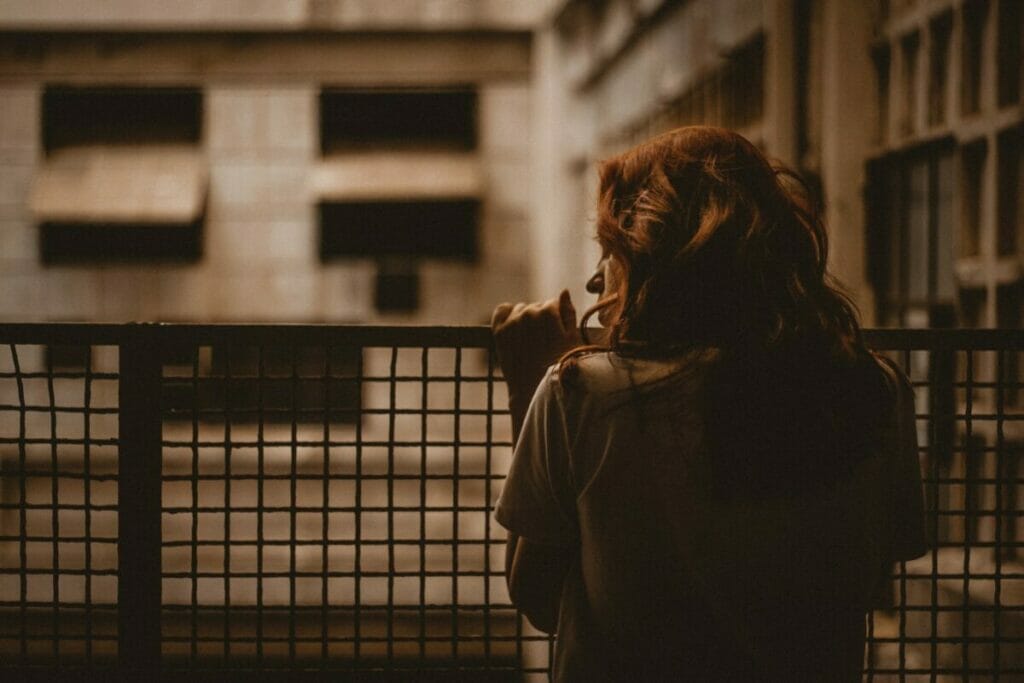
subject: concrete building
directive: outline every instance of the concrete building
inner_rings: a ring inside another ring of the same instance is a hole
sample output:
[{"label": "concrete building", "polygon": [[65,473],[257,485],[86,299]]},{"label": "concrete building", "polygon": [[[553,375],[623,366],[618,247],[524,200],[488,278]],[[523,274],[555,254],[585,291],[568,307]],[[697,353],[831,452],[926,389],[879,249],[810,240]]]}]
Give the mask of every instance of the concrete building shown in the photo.
[{"label": "concrete building", "polygon": [[1019,326],[1020,238],[1024,216],[1016,198],[1022,194],[1021,147],[1021,4],[1015,1],[692,0],[614,0],[595,2],[563,1],[537,35],[538,114],[544,142],[541,163],[547,210],[538,213],[537,236],[546,246],[536,270],[541,291],[553,290],[563,281],[581,281],[596,253],[577,263],[569,246],[581,240],[593,215],[595,161],[679,124],[708,123],[738,129],[773,157],[799,171],[820,190],[832,239],[832,270],[858,302],[868,325],[915,326]]},{"label": "concrete building", "polygon": [[532,31],[542,2],[153,2],[139,1],[84,3],[4,1],[0,7],[0,185],[1,320],[107,320],[479,323],[496,299],[512,297],[527,286],[528,266],[521,239],[529,231]]},{"label": "concrete building", "polygon": [[1022,229],[1020,6],[1014,0],[847,1],[841,0],[630,0],[215,3],[99,2],[68,9],[60,3],[6,1],[0,13],[0,150],[3,156],[0,319],[97,320],[481,322],[496,301],[552,294],[567,284],[585,302],[582,286],[598,256],[590,236],[598,160],[670,127],[703,121],[735,128],[810,180],[822,196],[833,243],[831,268],[857,301],[868,325],[1016,326],[1020,319],[1018,234]]}]

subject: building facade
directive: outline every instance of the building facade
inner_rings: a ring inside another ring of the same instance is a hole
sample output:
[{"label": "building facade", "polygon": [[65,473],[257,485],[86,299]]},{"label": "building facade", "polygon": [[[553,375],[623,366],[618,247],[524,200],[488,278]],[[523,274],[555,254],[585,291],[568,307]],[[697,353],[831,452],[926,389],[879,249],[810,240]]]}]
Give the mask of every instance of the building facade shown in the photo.
[{"label": "building facade", "polygon": [[1019,326],[1019,235],[1023,225],[1021,157],[1021,4],[1015,0],[940,0],[848,2],[844,0],[724,0],[720,1],[614,0],[606,2],[563,1],[538,36],[538,93],[546,99],[537,111],[551,129],[541,163],[549,179],[551,209],[537,215],[550,223],[549,257],[537,274],[548,290],[563,280],[579,281],[596,256],[591,250],[585,263],[574,263],[565,245],[582,239],[593,212],[595,165],[601,158],[678,125],[705,123],[738,129],[770,155],[800,172],[821,195],[832,242],[832,271],[853,296],[869,326]]},{"label": "building facade", "polygon": [[80,4],[5,2],[0,13],[0,171],[3,175],[0,319],[120,321],[124,320],[481,323],[495,300],[514,297],[528,286],[528,265],[522,244],[529,225],[532,31],[539,14],[537,2],[397,2],[169,3],[128,1]]}]

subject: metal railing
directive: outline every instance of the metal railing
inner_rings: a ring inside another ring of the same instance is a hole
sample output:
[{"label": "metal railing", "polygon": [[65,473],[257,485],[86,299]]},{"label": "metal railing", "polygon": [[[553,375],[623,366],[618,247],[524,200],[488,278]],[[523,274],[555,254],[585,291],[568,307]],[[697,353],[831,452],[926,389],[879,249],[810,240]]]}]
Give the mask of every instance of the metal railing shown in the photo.
[{"label": "metal railing", "polygon": [[[105,670],[121,673],[339,671],[366,677],[544,679],[550,668],[552,643],[513,610],[503,581],[504,534],[490,515],[509,464],[511,440],[505,393],[486,328],[452,328],[277,325],[118,325],[0,324],[0,671]],[[934,553],[899,567],[893,583],[893,608],[869,615],[865,676],[1010,677],[1024,673],[1024,566],[1019,561],[1021,403],[1019,373],[1024,331],[873,330],[867,339],[905,367],[917,390],[920,452]]]}]

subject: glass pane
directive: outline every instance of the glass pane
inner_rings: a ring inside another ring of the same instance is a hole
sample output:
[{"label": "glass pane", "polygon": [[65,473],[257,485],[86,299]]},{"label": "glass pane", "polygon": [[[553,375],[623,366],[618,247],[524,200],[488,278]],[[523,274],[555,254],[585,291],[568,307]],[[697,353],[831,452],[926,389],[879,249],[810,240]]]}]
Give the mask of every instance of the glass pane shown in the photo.
[{"label": "glass pane", "polygon": [[959,256],[964,257],[972,257],[979,255],[980,240],[981,202],[986,153],[987,149],[984,140],[964,147],[962,151],[961,196],[961,215]]},{"label": "glass pane", "polygon": [[901,120],[903,133],[908,134],[914,131],[917,118],[917,86],[918,54],[920,43],[919,35],[915,33],[904,38],[902,42],[903,64],[902,74],[903,108]]},{"label": "glass pane", "polygon": [[936,293],[939,300],[945,302],[953,301],[955,294],[955,285],[953,269],[953,195],[954,191],[953,158],[951,152],[941,155],[937,161],[937,195],[935,199],[936,221]]},{"label": "glass pane", "polygon": [[929,175],[928,162],[924,160],[912,164],[909,169],[909,192],[906,216],[907,240],[906,244],[907,282],[907,296],[913,302],[927,301],[929,292],[929,213],[928,209],[929,191]]},{"label": "glass pane", "polygon": [[931,38],[928,107],[928,122],[932,125],[942,123],[946,118],[946,105],[948,74],[950,39],[952,24],[952,13],[947,13],[931,23]]},{"label": "glass pane", "polygon": [[986,2],[965,3],[963,10],[963,23],[961,47],[961,109],[963,114],[969,114],[977,112],[979,108],[982,65],[982,52]]},{"label": "glass pane", "polygon": [[1023,183],[1021,178],[1022,152],[1020,148],[1021,133],[1017,130],[1010,130],[999,134],[998,141],[997,159],[998,185],[997,218],[998,252],[1001,256],[1014,254],[1018,246],[1017,242],[1021,219],[1019,213],[1020,192]]},{"label": "glass pane", "polygon": [[997,57],[998,79],[998,102],[1001,107],[1019,101],[1021,83],[1021,43],[1024,30],[1024,3],[1019,0],[1004,0],[999,4]]}]

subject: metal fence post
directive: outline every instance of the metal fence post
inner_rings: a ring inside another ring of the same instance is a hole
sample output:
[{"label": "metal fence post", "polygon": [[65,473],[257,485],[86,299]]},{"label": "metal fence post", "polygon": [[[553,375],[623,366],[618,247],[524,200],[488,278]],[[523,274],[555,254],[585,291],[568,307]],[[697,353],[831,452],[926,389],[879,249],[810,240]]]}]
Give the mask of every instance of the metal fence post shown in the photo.
[{"label": "metal fence post", "polygon": [[143,675],[156,673],[160,662],[161,576],[161,417],[160,392],[162,371],[158,330],[154,325],[131,325],[119,350],[119,388],[118,581],[119,661],[122,672]]}]

